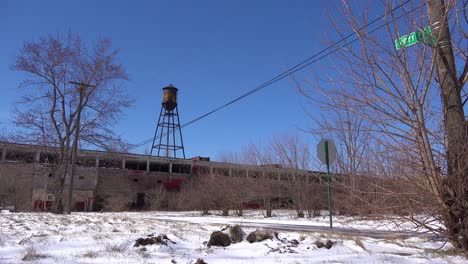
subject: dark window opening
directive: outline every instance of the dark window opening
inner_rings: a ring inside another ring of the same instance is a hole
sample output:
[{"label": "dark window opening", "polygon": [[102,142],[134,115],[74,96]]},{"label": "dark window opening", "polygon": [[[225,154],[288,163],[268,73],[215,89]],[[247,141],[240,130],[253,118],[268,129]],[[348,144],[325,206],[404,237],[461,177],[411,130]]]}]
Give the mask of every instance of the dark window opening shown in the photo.
[{"label": "dark window opening", "polygon": [[280,174],[280,180],[284,181],[288,181],[290,177],[289,176],[289,175],[285,173],[281,173],[283,174]]},{"label": "dark window opening", "polygon": [[82,180],[85,178],[83,175],[79,175],[79,179]]},{"label": "dark window opening", "polygon": [[312,174],[311,174],[307,175],[307,176],[309,180],[309,183],[318,183],[322,182],[320,180],[320,175]]},{"label": "dark window opening", "polygon": [[210,168],[205,166],[194,165],[192,168],[192,172],[190,172],[194,175],[210,175]]},{"label": "dark window opening", "polygon": [[95,158],[83,157],[78,157],[76,164],[79,166],[90,167],[92,167],[96,165],[96,160]]},{"label": "dark window opening", "polygon": [[302,174],[298,174],[300,175],[296,175],[296,182],[297,180],[301,182],[306,182],[307,178],[306,179],[306,175]]},{"label": "dark window opening", "polygon": [[53,164],[57,163],[59,159],[59,155],[58,154],[50,153],[41,153],[40,156],[40,160],[39,158],[40,163]]},{"label": "dark window opening", "polygon": [[167,163],[160,163],[152,162],[151,161],[149,170],[151,171],[162,172],[169,172],[169,164]]},{"label": "dark window opening", "polygon": [[223,176],[229,176],[229,169],[227,168],[214,168],[213,171],[214,171],[214,175]]},{"label": "dark window opening", "polygon": [[260,178],[261,174],[261,172],[259,171],[250,171],[249,174],[249,178]]},{"label": "dark window opening", "polygon": [[137,193],[136,202],[135,207],[138,209],[140,209],[144,207],[145,203],[145,193]]},{"label": "dark window opening", "polygon": [[246,176],[246,170],[240,169],[232,169],[232,176],[235,177],[245,178]]},{"label": "dark window opening", "polygon": [[147,162],[145,161],[126,161],[125,164],[125,169],[132,170],[141,170],[146,171],[147,166]]},{"label": "dark window opening", "polygon": [[6,160],[11,161],[19,161],[29,163],[34,163],[35,161],[36,153],[34,152],[26,152],[20,151],[10,150],[6,152]]},{"label": "dark window opening", "polygon": [[191,170],[191,166],[186,164],[172,164],[172,173],[178,173],[189,174]]},{"label": "dark window opening", "polygon": [[103,159],[99,161],[99,166],[102,168],[115,168],[120,169],[122,164],[121,161],[117,160]]},{"label": "dark window opening", "polygon": [[273,172],[269,172],[266,174],[266,178],[270,180],[277,180],[278,178],[278,173]]},{"label": "dark window opening", "polygon": [[138,179],[134,178],[136,179],[133,179],[134,182],[138,182]]}]

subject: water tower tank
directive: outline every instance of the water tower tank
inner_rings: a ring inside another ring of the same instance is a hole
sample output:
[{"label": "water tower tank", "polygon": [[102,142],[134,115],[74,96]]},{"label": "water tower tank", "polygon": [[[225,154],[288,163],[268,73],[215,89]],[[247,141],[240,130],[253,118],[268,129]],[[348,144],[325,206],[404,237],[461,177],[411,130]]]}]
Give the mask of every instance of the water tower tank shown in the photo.
[{"label": "water tower tank", "polygon": [[172,111],[177,105],[177,93],[178,89],[176,88],[171,84],[170,83],[167,87],[163,88],[163,99],[162,104],[164,108],[168,111]]}]

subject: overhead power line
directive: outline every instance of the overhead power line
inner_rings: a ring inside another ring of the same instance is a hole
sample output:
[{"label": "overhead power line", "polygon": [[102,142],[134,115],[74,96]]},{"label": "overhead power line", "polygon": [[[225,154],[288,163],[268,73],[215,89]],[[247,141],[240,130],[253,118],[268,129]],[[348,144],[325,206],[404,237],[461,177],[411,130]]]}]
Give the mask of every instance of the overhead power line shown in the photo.
[{"label": "overhead power line", "polygon": [[[183,128],[188,126],[214,113],[251,95],[283,79],[298,71],[303,69],[320,60],[336,52],[340,49],[349,45],[350,45],[359,40],[359,36],[339,46],[338,45],[355,35],[357,33],[353,32],[342,38],[338,41],[333,43],[326,48],[300,62],[287,70],[279,74],[251,90],[200,116],[189,121],[180,126]],[[366,33],[365,35],[368,35],[378,30],[392,22],[397,20],[405,15],[414,11],[425,5],[425,3],[420,6],[417,6],[408,11],[381,25]],[[359,31],[360,31],[374,24],[386,16],[386,12],[360,28]],[[128,150],[131,150],[147,144],[153,141],[153,137],[134,145]],[[394,8],[389,12],[395,12],[411,1],[407,0]]]}]

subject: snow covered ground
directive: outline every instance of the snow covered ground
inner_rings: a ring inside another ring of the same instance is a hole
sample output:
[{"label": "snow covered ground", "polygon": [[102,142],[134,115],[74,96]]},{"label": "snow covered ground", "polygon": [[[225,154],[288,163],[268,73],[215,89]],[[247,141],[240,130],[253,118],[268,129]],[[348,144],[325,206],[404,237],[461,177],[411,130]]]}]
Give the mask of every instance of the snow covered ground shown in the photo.
[{"label": "snow covered ground", "polygon": [[[278,226],[292,225],[316,227],[328,227],[328,217],[324,216],[308,219],[296,219],[292,212],[284,211],[275,212],[273,218],[264,219],[260,211],[248,211],[244,217],[201,216],[199,212],[174,212],[74,213],[70,215],[57,215],[46,213],[0,213],[0,264],[7,263],[194,263],[200,258],[207,263],[282,263],[468,263],[466,258],[452,254],[450,244],[439,240],[431,240],[428,236],[400,237],[380,239],[339,233],[315,231],[291,231],[277,230],[280,240],[275,238],[256,243],[240,242],[225,248],[215,246],[208,248],[205,244],[213,231],[218,231],[226,224],[240,223],[247,234],[257,228],[250,225],[260,226],[263,224],[273,230]],[[391,220],[379,220],[359,219],[339,216],[334,218],[334,227],[353,230],[378,230],[401,231],[401,228],[412,229],[411,223]],[[137,239],[164,233],[174,244],[133,247]],[[331,249],[317,248],[316,241],[325,242],[330,239],[335,243]],[[289,243],[296,239],[300,244]]]}]

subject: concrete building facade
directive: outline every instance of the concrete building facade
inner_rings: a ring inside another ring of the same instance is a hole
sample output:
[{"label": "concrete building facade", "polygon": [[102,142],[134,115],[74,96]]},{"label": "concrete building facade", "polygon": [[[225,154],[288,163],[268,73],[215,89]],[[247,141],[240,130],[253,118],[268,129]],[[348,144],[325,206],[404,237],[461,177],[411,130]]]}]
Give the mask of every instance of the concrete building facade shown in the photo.
[{"label": "concrete building facade", "polygon": [[[79,150],[76,173],[73,186],[73,210],[91,210],[96,198],[116,196],[127,197],[136,209],[145,202],[145,193],[157,189],[163,189],[171,191],[178,191],[182,184],[197,174],[202,177],[213,177],[217,176],[246,178],[247,179],[266,178],[276,182],[294,177],[301,177],[308,183],[321,183],[324,178],[323,173],[284,169],[277,166],[256,166],[217,162],[212,162],[205,158],[183,159],[172,159],[125,153],[115,153],[87,150]],[[0,206],[14,206],[16,211],[48,210],[54,202],[54,178],[47,166],[47,160],[54,157],[54,149],[31,145],[0,142]],[[66,190],[69,183],[65,182]]]}]

